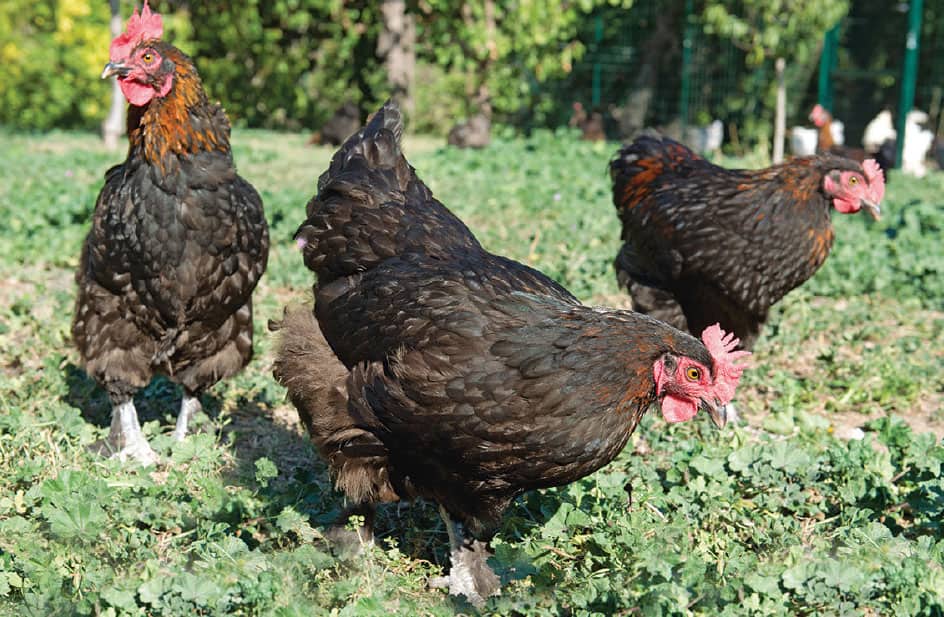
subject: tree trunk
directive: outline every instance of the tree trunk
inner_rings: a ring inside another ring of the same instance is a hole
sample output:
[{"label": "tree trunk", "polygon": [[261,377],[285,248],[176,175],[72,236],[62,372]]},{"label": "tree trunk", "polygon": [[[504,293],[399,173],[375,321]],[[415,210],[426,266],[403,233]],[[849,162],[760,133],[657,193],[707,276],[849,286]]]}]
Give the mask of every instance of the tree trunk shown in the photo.
[{"label": "tree trunk", "polygon": [[416,31],[414,17],[406,12],[406,0],[384,0],[381,7],[383,29],[378,38],[378,56],[383,59],[392,91],[392,96],[408,114],[413,112],[412,92],[415,72],[415,45]]},{"label": "tree trunk", "polygon": [[[473,50],[463,46],[467,54],[475,54],[477,63],[473,70],[467,74],[466,83],[466,92],[468,103],[468,111],[470,116],[481,115],[490,122],[492,114],[490,92],[488,84],[488,77],[498,56],[496,33],[495,4],[494,0],[484,0],[484,18],[486,34],[485,51],[483,56],[480,49]],[[471,5],[467,2],[463,2],[461,9],[462,18],[467,28],[471,29],[474,18]]]},{"label": "tree trunk", "polygon": [[776,107],[775,116],[774,137],[772,161],[775,165],[782,162],[784,158],[784,153],[786,114],[785,64],[784,58],[777,58],[775,63],[777,79]]},{"label": "tree trunk", "polygon": [[648,112],[656,90],[660,71],[665,70],[666,63],[679,53],[678,26],[677,15],[669,10],[657,13],[654,26],[645,41],[635,48],[640,58],[639,63],[632,66],[633,73],[632,85],[625,104],[610,107],[610,111],[619,124],[619,135],[621,139],[632,139],[647,125]]},{"label": "tree trunk", "polygon": [[[109,113],[102,125],[103,138],[106,149],[115,150],[119,145],[119,139],[126,130],[125,122],[126,102],[116,79],[112,79],[112,101]],[[113,38],[121,34],[123,30],[123,26],[120,11],[119,0],[109,0],[111,11],[110,29]]]},{"label": "tree trunk", "polygon": [[480,71],[478,92],[475,97],[475,101],[480,111],[490,123],[492,114],[488,77],[498,56],[496,36],[495,4],[494,0],[485,0],[484,5],[486,32],[486,48],[488,52],[487,59],[483,64]]}]

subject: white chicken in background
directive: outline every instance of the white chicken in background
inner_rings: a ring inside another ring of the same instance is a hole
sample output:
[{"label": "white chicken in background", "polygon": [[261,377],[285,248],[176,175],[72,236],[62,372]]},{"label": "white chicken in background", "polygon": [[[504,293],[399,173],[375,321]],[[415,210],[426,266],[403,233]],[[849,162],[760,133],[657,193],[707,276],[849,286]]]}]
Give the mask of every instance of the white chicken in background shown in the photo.
[{"label": "white chicken in background", "polygon": [[921,126],[928,122],[928,113],[918,110],[911,110],[906,117],[905,138],[901,168],[904,172],[917,177],[922,177],[927,174],[928,169],[926,160],[934,139],[933,132]]},{"label": "white chicken in background", "polygon": [[[816,154],[819,143],[819,128],[810,128],[802,126],[793,126],[790,131],[791,151],[795,156],[807,156]],[[836,120],[829,116],[829,131],[834,145],[844,145],[845,141],[844,130],[844,125],[841,121]],[[811,115],[811,120],[817,114],[816,109],[822,109],[818,104]]]},{"label": "white chicken in background", "polygon": [[892,116],[890,110],[883,110],[878,114],[868,123],[863,134],[863,147],[867,153],[871,153],[878,152],[887,141],[894,141],[897,137],[897,132],[894,127]]},{"label": "white chicken in background", "polygon": [[683,141],[693,150],[701,154],[715,153],[719,152],[723,143],[724,131],[723,123],[720,119],[716,119],[707,125],[702,127],[686,127]]},{"label": "white chicken in background", "polygon": [[818,141],[818,129],[801,126],[795,126],[791,128],[790,135],[791,152],[796,156],[809,156],[815,154]]},{"label": "white chicken in background", "polygon": [[833,119],[830,125],[830,131],[835,145],[845,145],[844,130],[844,125],[842,121]]}]

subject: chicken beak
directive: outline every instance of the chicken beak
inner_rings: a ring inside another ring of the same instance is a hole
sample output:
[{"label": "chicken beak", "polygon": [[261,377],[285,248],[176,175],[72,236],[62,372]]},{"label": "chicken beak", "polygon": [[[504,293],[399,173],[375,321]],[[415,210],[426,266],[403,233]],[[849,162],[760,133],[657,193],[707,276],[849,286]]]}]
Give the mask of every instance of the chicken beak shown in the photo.
[{"label": "chicken beak", "polygon": [[124,77],[128,75],[130,71],[130,68],[121,62],[110,62],[105,65],[104,69],[101,75],[101,79],[105,79],[113,75],[117,75],[120,77]]},{"label": "chicken beak", "polygon": [[881,219],[881,212],[879,204],[873,202],[868,200],[863,199],[862,204],[864,208],[873,219],[877,221]]},{"label": "chicken beak", "polygon": [[720,429],[726,425],[727,419],[726,406],[721,404],[721,402],[717,400],[710,401],[702,399],[701,402],[701,408],[706,411],[715,425]]}]

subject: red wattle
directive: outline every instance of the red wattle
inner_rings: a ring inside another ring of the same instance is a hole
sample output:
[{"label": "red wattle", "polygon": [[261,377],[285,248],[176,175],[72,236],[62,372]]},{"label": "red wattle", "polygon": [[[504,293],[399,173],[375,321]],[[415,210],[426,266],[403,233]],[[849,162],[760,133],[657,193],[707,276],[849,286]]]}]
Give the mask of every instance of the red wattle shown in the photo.
[{"label": "red wattle", "polygon": [[131,105],[143,106],[150,102],[157,92],[151,87],[140,83],[134,80],[125,80],[119,79],[119,85],[124,95]]},{"label": "red wattle", "polygon": [[661,407],[662,413],[665,420],[670,423],[676,423],[686,421],[691,419],[697,414],[697,406],[693,401],[670,395],[666,395],[662,400]]},{"label": "red wattle", "polygon": [[852,201],[837,197],[833,201],[834,208],[839,212],[845,214],[849,214],[857,212],[861,207],[857,201]]}]

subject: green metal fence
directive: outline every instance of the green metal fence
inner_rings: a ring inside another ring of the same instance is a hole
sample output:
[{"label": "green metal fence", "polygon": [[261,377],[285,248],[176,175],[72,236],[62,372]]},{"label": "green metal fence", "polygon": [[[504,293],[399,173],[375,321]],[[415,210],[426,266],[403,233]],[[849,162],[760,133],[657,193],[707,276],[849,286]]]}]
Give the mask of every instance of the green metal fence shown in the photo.
[{"label": "green metal fence", "polygon": [[[944,0],[912,0],[904,3],[854,2],[850,14],[825,37],[820,66],[818,100],[844,122],[847,143],[858,144],[867,123],[882,109],[892,110],[899,134],[903,133],[907,110],[916,108],[930,113],[929,129],[942,136],[942,97],[944,93]],[[899,161],[904,141],[898,139]]]},{"label": "green metal fence", "polygon": [[[731,45],[705,34],[695,14],[696,5],[693,0],[666,2],[655,0],[638,0],[633,4],[631,20],[617,9],[602,9],[589,19],[579,36],[588,50],[564,80],[536,85],[541,94],[562,101],[579,101],[588,107],[604,111],[614,123],[619,123],[621,114],[639,117],[636,122],[651,126],[666,125],[670,123],[703,124],[718,116],[728,94],[739,76],[743,60],[743,54]],[[548,120],[552,125],[566,122],[570,105],[561,105]]]},{"label": "green metal fence", "polygon": [[[738,138],[738,132],[748,135],[745,147],[769,140],[772,131],[775,73],[772,60],[757,68],[749,68],[743,51],[727,40],[706,33],[699,17],[704,6],[699,0],[636,0],[629,12],[605,7],[586,21],[580,36],[588,51],[565,78],[555,83],[531,84],[538,93],[561,103],[544,120],[550,124],[566,124],[572,101],[579,101],[610,116],[609,134],[621,138],[642,126],[703,125],[718,117],[725,123],[728,143]],[[820,101],[845,123],[847,144],[858,145],[866,124],[883,109],[890,109],[897,118],[897,109],[907,105],[907,81],[914,85],[914,106],[930,112],[936,129],[944,122],[944,0],[913,0],[909,2],[859,1],[852,1],[849,15],[825,36],[822,55],[802,65],[787,57],[788,125],[809,124],[807,116],[813,104]],[[918,15],[923,17],[910,57],[906,52],[910,23],[914,28]]]}]

